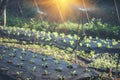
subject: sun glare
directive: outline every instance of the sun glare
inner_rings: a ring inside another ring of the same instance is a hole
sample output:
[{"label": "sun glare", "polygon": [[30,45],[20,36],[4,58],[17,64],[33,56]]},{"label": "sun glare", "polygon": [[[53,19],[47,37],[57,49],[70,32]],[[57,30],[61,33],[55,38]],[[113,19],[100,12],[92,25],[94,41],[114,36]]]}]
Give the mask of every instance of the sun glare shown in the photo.
[{"label": "sun glare", "polygon": [[77,1],[75,0],[54,0],[55,3],[58,10],[58,12],[62,21],[64,21],[65,17],[66,19],[67,14],[71,13],[72,11],[71,7],[73,6],[71,5],[77,5]]},{"label": "sun glare", "polygon": [[80,6],[82,4],[81,1],[82,0],[43,0],[45,1],[40,1],[39,0],[38,5],[42,6],[42,7],[47,14],[49,15],[49,19],[55,18],[53,19],[57,18],[56,19],[60,18],[62,22],[63,21],[67,18],[65,17],[69,17],[67,16],[74,13],[73,8],[75,6]]}]

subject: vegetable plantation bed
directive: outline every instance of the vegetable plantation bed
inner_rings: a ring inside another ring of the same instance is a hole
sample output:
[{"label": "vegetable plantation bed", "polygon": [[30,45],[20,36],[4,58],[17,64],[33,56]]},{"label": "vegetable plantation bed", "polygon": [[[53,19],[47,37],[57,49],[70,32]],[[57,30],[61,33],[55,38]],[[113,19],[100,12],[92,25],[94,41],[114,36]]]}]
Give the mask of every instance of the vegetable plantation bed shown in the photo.
[{"label": "vegetable plantation bed", "polygon": [[23,50],[19,48],[10,47],[2,45],[0,45],[0,75],[6,74],[9,78],[10,77],[14,79],[3,79],[6,80],[38,80],[81,80],[88,79],[92,78],[92,79],[98,76],[98,72],[92,69],[81,67],[77,65],[73,64],[70,64],[65,62],[61,60],[58,60],[50,56],[43,55],[35,53],[32,52],[27,50]]},{"label": "vegetable plantation bed", "polygon": [[19,40],[21,43],[22,44],[30,43],[39,44],[49,45],[53,45],[61,49],[67,50],[71,52],[75,49],[76,45],[78,45],[78,49],[77,50],[79,51],[84,50],[86,52],[94,51],[96,53],[94,57],[89,60],[94,60],[95,57],[104,53],[114,54],[117,53],[119,54],[120,52],[120,40],[118,41],[117,42],[114,38],[113,40],[107,39],[99,39],[98,37],[94,38],[90,37],[92,36],[87,37],[87,36],[82,40],[80,41],[82,42],[77,43],[77,38],[80,39],[81,39],[81,37],[77,37],[77,35],[71,36],[72,35],[68,35],[62,34],[64,33],[59,34],[56,32],[50,33],[52,32],[45,33],[47,32],[41,31],[42,32],[31,30],[33,31],[22,29],[24,28],[7,27],[9,28],[5,27],[0,27],[0,37],[3,37],[13,39]]},{"label": "vegetable plantation bed", "polygon": [[[42,32],[36,31],[25,30],[22,28],[17,28],[7,27],[9,28],[0,27],[0,37],[5,37],[18,40],[22,42],[23,43],[32,43],[39,44],[50,45],[54,45],[60,48],[64,49],[68,50],[66,49],[71,49],[71,52],[76,46],[76,44],[78,44],[78,50],[80,50],[91,51],[91,50],[96,52],[99,53],[106,53],[104,52],[113,53],[119,53],[120,51],[120,40],[118,41],[117,42],[114,38],[113,40],[107,39],[99,39],[98,37],[94,38],[90,37],[92,36],[87,37],[87,35],[83,40],[82,39],[80,43],[77,43],[77,39],[77,35],[73,36],[69,35],[62,34],[64,33],[59,34],[56,32],[50,33],[52,32],[45,33],[47,32],[41,31]],[[81,37],[78,37],[78,39],[81,39]]]},{"label": "vegetable plantation bed", "polygon": [[[7,28],[0,27],[0,37],[13,39],[20,40],[18,41],[22,43],[21,44],[31,43],[32,45],[33,43],[36,44],[53,45],[55,45],[55,46],[64,50],[73,51],[77,44],[78,46],[78,51],[79,51],[83,50],[87,52],[94,51],[96,52],[95,57],[90,59],[90,61],[95,61],[97,57],[98,57],[102,56],[100,55],[106,53],[113,55],[117,53],[118,54],[120,54],[120,40],[116,41],[115,39],[109,40],[111,39],[103,39],[97,38],[99,37],[94,38],[90,36],[86,36],[80,43],[77,43],[77,38],[80,39],[81,39],[81,37],[77,37],[77,35],[72,36],[70,35],[64,35],[63,33],[59,34],[56,32],[50,33],[52,32],[47,32],[47,33],[43,31],[39,32],[40,31],[34,31],[26,30],[22,28],[8,27],[9,28],[5,27]],[[37,68],[35,67],[33,66],[33,68]],[[46,71],[47,70],[43,71],[46,72]],[[114,72],[115,74],[115,71]]]}]

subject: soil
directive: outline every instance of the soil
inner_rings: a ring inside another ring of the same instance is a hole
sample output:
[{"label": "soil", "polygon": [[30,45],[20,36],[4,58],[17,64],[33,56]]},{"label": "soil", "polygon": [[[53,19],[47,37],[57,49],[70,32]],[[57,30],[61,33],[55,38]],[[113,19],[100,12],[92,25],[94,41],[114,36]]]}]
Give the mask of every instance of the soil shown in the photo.
[{"label": "soil", "polygon": [[0,74],[0,80],[17,80],[5,74],[1,73]]},{"label": "soil", "polygon": [[[0,61],[0,70],[2,74],[5,74],[5,76],[12,77],[14,78],[12,79],[16,79],[18,80],[19,77],[20,79],[24,80],[28,78],[31,78],[31,80],[59,80],[59,77],[62,76],[66,79],[64,80],[75,80],[79,79],[81,80],[85,78],[88,78],[92,76],[95,77],[93,76],[98,76],[98,73],[100,72],[95,71],[95,70],[83,67],[81,67],[75,64],[71,64],[72,67],[68,67],[69,65],[69,64],[61,60],[58,60],[58,63],[54,62],[56,61],[56,59],[50,56],[43,55],[31,52],[32,51],[25,50],[24,55],[23,54],[22,49],[12,47],[8,47],[3,45],[0,45],[0,51],[1,51],[0,55],[2,55],[2,57]],[[74,70],[76,75],[75,75],[71,72],[74,72]],[[22,57],[24,58],[21,58]],[[4,79],[4,76],[3,77]]]}]

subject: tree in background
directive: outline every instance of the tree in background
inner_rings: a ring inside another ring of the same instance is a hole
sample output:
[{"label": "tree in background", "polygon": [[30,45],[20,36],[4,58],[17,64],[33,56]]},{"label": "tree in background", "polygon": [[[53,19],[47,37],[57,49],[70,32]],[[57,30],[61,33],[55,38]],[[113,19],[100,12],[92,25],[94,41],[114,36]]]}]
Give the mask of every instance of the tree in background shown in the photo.
[{"label": "tree in background", "polygon": [[0,0],[0,4],[1,2],[0,7],[0,15],[2,19],[2,21],[1,25],[6,26],[6,9],[8,0]]}]

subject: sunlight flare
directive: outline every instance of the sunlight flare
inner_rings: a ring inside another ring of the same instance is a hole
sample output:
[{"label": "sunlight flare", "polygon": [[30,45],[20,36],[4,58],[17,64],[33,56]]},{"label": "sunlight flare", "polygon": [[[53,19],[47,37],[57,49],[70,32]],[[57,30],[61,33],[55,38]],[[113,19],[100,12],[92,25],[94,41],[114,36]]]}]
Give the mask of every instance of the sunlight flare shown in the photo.
[{"label": "sunlight flare", "polygon": [[44,8],[46,12],[51,16],[49,16],[51,20],[52,17],[59,17],[63,22],[64,20],[68,15],[73,13],[75,11],[72,11],[74,5],[75,6],[79,6],[81,2],[80,0],[45,0],[43,1],[39,1],[38,4]]}]

